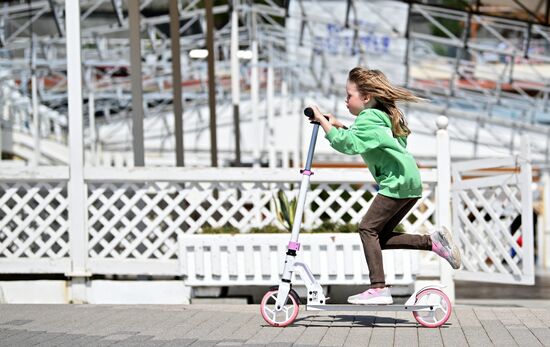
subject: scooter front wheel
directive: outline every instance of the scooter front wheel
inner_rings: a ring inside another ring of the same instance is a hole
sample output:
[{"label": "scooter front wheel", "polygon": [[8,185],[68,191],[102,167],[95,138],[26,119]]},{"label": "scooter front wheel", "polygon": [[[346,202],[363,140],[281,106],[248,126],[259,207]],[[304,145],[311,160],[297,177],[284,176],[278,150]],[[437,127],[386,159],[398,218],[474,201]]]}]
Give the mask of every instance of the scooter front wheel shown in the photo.
[{"label": "scooter front wheel", "polygon": [[433,307],[433,309],[429,311],[413,311],[413,314],[417,322],[426,327],[435,328],[445,324],[450,317],[452,310],[451,302],[445,293],[438,289],[434,288],[428,288],[419,292],[416,297],[415,305],[429,305]]},{"label": "scooter front wheel", "polygon": [[299,312],[299,303],[297,298],[291,292],[287,297],[286,301],[281,310],[277,311],[276,308],[276,303],[278,290],[269,290],[264,296],[260,305],[260,309],[263,319],[269,324],[276,327],[284,327],[292,323],[296,318]]}]

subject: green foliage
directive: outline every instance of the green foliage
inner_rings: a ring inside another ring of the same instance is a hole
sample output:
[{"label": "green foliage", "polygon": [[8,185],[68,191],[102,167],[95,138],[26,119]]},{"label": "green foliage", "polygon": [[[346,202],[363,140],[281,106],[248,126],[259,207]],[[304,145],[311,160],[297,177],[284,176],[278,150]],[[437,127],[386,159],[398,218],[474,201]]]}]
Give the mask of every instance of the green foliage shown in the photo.
[{"label": "green foliage", "polygon": [[277,199],[274,199],[276,208],[276,214],[277,218],[289,232],[290,230],[291,232],[294,221],[297,203],[297,197],[293,198],[289,203],[288,199],[285,193],[280,189],[277,194]]},{"label": "green foliage", "polygon": [[321,225],[306,232],[311,233],[353,233],[358,231],[358,225],[353,223],[339,224],[328,221],[323,221]]},{"label": "green foliage", "polygon": [[240,230],[232,225],[227,224],[222,227],[216,227],[206,226],[202,228],[202,234],[236,234],[240,233]]},{"label": "green foliage", "polygon": [[329,233],[336,232],[337,226],[335,223],[328,221],[323,221],[321,225],[318,227],[310,230],[311,233]]},{"label": "green foliage", "polygon": [[337,225],[337,229],[336,232],[341,233],[353,233],[358,231],[358,225],[353,223],[348,223],[344,224],[341,224]]},{"label": "green foliage", "polygon": [[258,227],[251,228],[249,231],[249,233],[270,233],[268,234],[277,233],[285,233],[288,231],[279,228],[273,225],[267,225],[265,226],[260,228]]},{"label": "green foliage", "polygon": [[[465,23],[458,19],[442,18],[437,17],[436,20],[447,30],[460,39],[464,33],[462,32],[467,29],[464,27]],[[441,56],[454,57],[456,54],[456,47],[450,46],[446,44],[432,43],[432,45],[434,52]],[[441,4],[442,6],[463,10],[467,10],[467,2],[460,0],[443,0]],[[448,38],[448,35],[436,25],[430,23],[429,27],[432,34],[436,36]]]},{"label": "green foliage", "polygon": [[399,224],[394,230],[394,232],[399,233],[405,233],[406,231],[403,225],[404,224]]},{"label": "green foliage", "polygon": [[[308,230],[302,230],[302,232],[309,233],[353,233],[358,231],[358,227],[357,224],[348,223],[346,224],[337,224],[329,221],[325,221],[318,227]],[[228,224],[221,227],[215,227],[207,226],[203,227],[201,233],[204,234],[239,234],[241,230]],[[281,229],[272,224],[261,227],[255,227],[250,229],[247,233],[254,234],[260,234],[258,233],[267,234],[288,233],[288,231]]]},{"label": "green foliage", "polygon": [[434,43],[433,42],[432,47],[435,53],[441,56],[450,56],[449,47],[446,46],[438,43]]},{"label": "green foliage", "polygon": [[[459,38],[461,37],[463,29],[461,23],[456,20],[450,19],[439,19],[438,21],[450,32]],[[441,37],[448,37],[448,35],[438,27],[432,24],[430,28],[433,35]]]}]

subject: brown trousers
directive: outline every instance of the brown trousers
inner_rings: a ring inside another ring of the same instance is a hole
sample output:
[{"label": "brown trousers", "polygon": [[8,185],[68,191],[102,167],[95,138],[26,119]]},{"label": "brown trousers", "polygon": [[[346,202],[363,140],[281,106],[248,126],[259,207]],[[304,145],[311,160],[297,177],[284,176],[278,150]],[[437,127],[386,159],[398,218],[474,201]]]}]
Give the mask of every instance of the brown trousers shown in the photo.
[{"label": "brown trousers", "polygon": [[371,284],[371,288],[379,288],[385,286],[385,279],[383,266],[382,249],[407,249],[430,250],[432,246],[430,236],[428,235],[418,235],[399,233],[393,231],[419,199],[415,198],[396,199],[377,194],[359,226],[359,231],[369,271],[369,275]]}]

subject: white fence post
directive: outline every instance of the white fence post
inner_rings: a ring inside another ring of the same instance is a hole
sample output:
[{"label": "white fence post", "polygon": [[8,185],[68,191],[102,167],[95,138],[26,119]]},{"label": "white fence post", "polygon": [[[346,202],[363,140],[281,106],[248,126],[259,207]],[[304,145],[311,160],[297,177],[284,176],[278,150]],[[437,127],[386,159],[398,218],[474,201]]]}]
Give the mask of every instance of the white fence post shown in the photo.
[{"label": "white fence post", "polygon": [[542,258],[540,262],[544,268],[550,268],[550,176],[548,172],[543,173],[543,217],[542,221],[544,230],[543,237],[538,241],[542,243],[542,252],[538,255]]},{"label": "white fence post", "polygon": [[[437,177],[436,200],[436,224],[437,228],[445,226],[452,230],[451,225],[451,203],[450,199],[451,189],[451,174],[450,143],[447,129],[448,123],[448,118],[444,116],[439,116],[436,122],[438,129],[436,133],[437,139]],[[440,259],[440,280],[442,285],[447,286],[444,290],[453,303],[455,299],[455,290],[451,266],[444,259]]]},{"label": "white fence post", "polygon": [[69,232],[71,269],[68,275],[71,279],[71,301],[75,303],[87,303],[86,290],[87,264],[87,231],[86,222],[87,218],[86,209],[86,187],[84,182],[83,165],[83,125],[81,51],[80,24],[80,6],[78,1],[65,0],[66,24],[67,76],[69,132],[69,163],[70,175],[68,184],[69,214]]},{"label": "white fence post", "polygon": [[260,149],[262,148],[261,141],[262,141],[260,132],[259,113],[259,91],[260,87],[259,78],[258,53],[258,43],[255,38],[252,42],[252,55],[250,77],[250,89],[251,97],[252,117],[253,137],[252,141],[253,145],[252,153],[253,159],[253,167],[260,167],[261,157],[261,153]]},{"label": "white fence post", "polygon": [[30,39],[33,41],[31,55],[31,71],[31,94],[32,116],[33,126],[34,148],[34,155],[30,161],[32,165],[36,167],[40,165],[40,137],[41,131],[40,127],[41,117],[39,113],[38,100],[38,90],[36,72],[36,41],[33,35]]},{"label": "white fence post", "polygon": [[[532,174],[531,155],[530,140],[527,134],[523,134],[521,138],[521,168],[520,172],[522,211],[521,210],[522,218],[521,227],[523,231],[523,246],[524,250],[531,249],[531,255],[535,254],[533,249],[534,243],[533,216]],[[523,265],[524,275],[529,276],[534,276],[534,267],[532,261],[523,261]]]},{"label": "white fence post", "polygon": [[[266,90],[267,98],[266,96],[267,112],[267,128],[265,134],[266,139],[267,137],[268,164],[271,169],[277,167],[277,158],[276,151],[277,145],[275,142],[274,110],[274,69],[272,65],[269,65],[267,69],[267,86]],[[271,46],[270,48],[269,57],[271,63],[273,63]]]}]

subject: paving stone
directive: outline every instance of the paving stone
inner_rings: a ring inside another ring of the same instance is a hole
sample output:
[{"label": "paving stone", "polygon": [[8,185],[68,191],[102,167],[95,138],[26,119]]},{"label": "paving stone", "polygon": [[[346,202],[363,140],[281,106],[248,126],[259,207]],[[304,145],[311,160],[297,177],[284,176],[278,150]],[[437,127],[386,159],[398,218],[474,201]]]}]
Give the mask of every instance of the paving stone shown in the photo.
[{"label": "paving stone", "polygon": [[318,346],[342,346],[345,342],[351,328],[347,327],[337,327],[331,326],[320,342]]},{"label": "paving stone", "polygon": [[[414,347],[418,346],[418,338],[417,325],[415,320],[410,312],[396,312],[396,327],[394,337],[394,346],[401,346]],[[407,319],[412,319],[412,321],[408,321]]]},{"label": "paving stone", "polygon": [[494,345],[499,346],[515,346],[516,344],[512,336],[502,323],[498,320],[481,320],[482,326]]},{"label": "paving stone", "polygon": [[478,346],[483,347],[493,345],[489,337],[486,333],[482,326],[463,326],[462,329],[466,338],[467,342],[471,346]]},{"label": "paving stone", "polygon": [[446,347],[464,347],[468,346],[467,340],[461,328],[457,327],[458,328],[452,327],[445,327],[440,329],[441,335],[443,340]]},{"label": "paving stone", "polygon": [[77,334],[70,334],[58,333],[60,334],[56,337],[52,339],[45,341],[40,342],[39,345],[42,347],[50,347],[65,345],[70,345],[71,342],[79,339],[85,335]]},{"label": "paving stone", "polygon": [[189,339],[178,338],[167,341],[158,341],[163,343],[158,345],[166,347],[184,347],[189,346],[195,342],[197,340],[193,339]]},{"label": "paving stone", "polygon": [[318,346],[320,342],[323,338],[327,332],[329,328],[328,327],[312,326],[308,326],[305,330],[299,337],[295,342],[295,346],[310,345]]},{"label": "paving stone", "polygon": [[289,326],[281,329],[283,331],[270,341],[270,345],[276,345],[281,344],[285,345],[294,343],[305,331],[307,328],[303,326]]},{"label": "paving stone", "polygon": [[532,332],[526,327],[513,327],[508,329],[508,330],[515,340],[519,346],[543,346],[540,342]]},{"label": "paving stone", "polygon": [[15,334],[17,334],[22,330],[20,329],[7,329],[3,328],[5,329],[0,329],[0,341],[4,340],[11,336]]},{"label": "paving stone", "polygon": [[20,330],[15,334],[13,334],[6,338],[1,341],[2,344],[8,346],[16,345],[17,344],[21,344],[26,340],[37,335],[43,334],[45,332],[41,331],[34,331]]},{"label": "paving stone", "polygon": [[543,328],[531,328],[530,330],[533,334],[540,342],[543,346],[550,346],[550,329],[545,327]]},{"label": "paving stone", "polygon": [[253,344],[253,345],[257,344],[261,344],[263,345],[269,343],[278,335],[284,331],[284,328],[278,328],[269,326],[267,323],[261,327],[261,329],[257,331],[257,333],[249,338],[245,343],[246,345]]},{"label": "paving stone", "polygon": [[428,346],[444,346],[443,341],[441,336],[440,329],[422,327],[418,329],[418,336],[419,346],[427,347]]}]

